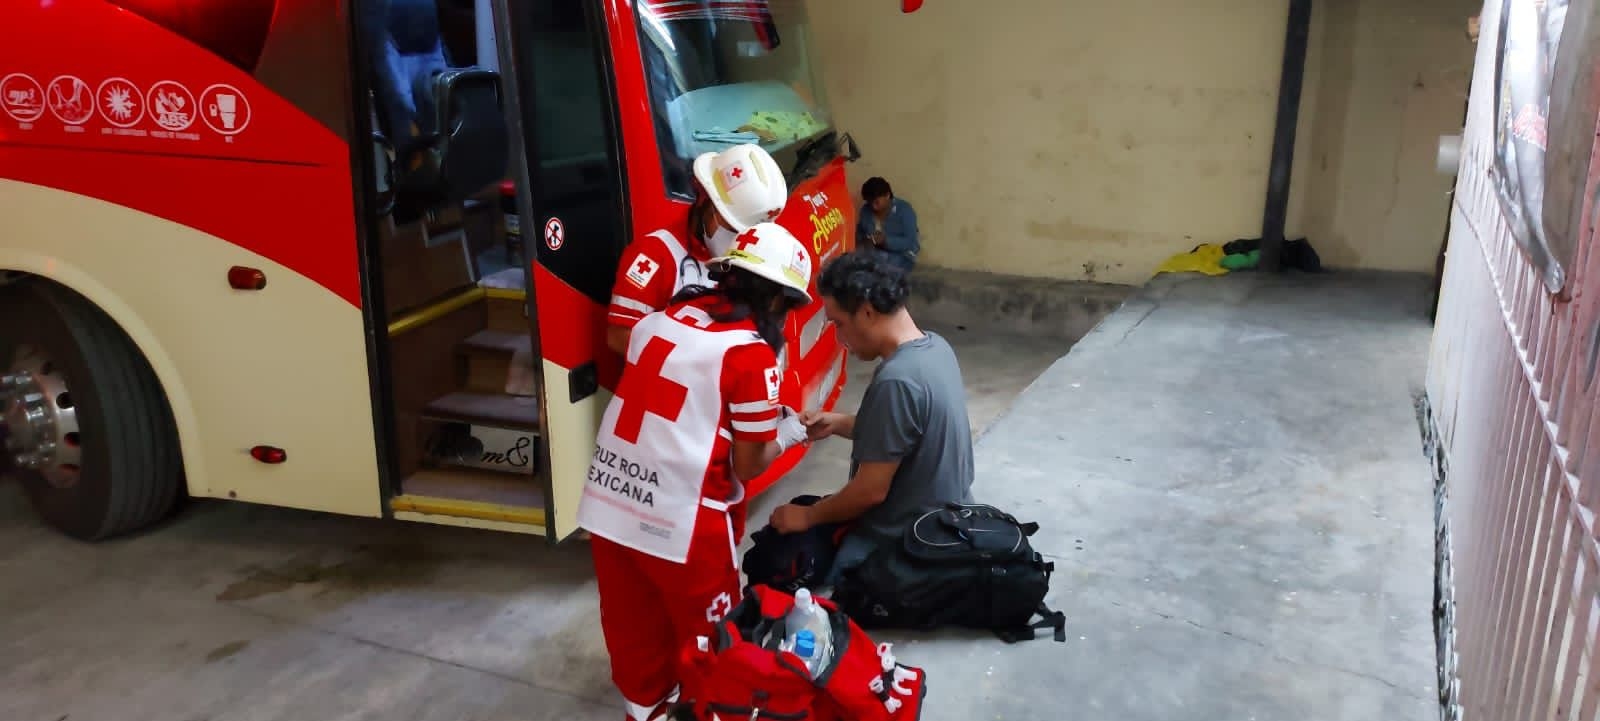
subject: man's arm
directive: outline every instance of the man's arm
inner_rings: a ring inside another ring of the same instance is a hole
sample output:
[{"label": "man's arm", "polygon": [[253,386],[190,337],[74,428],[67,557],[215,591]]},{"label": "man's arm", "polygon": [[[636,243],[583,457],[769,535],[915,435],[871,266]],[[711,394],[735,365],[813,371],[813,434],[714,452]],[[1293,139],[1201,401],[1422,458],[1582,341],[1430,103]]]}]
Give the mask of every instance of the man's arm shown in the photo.
[{"label": "man's arm", "polygon": [[838,414],[840,417],[834,428],[833,435],[843,438],[853,440],[855,437],[855,430],[856,414]]},{"label": "man's arm", "polygon": [[[919,389],[902,380],[889,380],[869,386],[859,416],[848,416],[847,429],[854,441],[854,457],[859,461],[856,472],[839,492],[811,506],[785,505],[775,511],[770,522],[782,533],[803,531],[818,524],[854,520],[885,501],[892,488],[894,476],[903,458],[919,445],[925,429],[919,409],[924,406],[924,396]],[[857,435],[856,422],[860,415],[869,419]]]},{"label": "man's arm", "polygon": [[860,463],[856,473],[838,493],[826,497],[807,508],[808,526],[837,523],[853,520],[880,504],[887,498],[899,461]]},{"label": "man's arm", "polygon": [[822,510],[813,511],[814,524],[852,520],[885,501],[891,489],[894,476],[903,459],[917,447],[924,432],[918,407],[922,405],[918,388],[904,381],[896,379],[883,381],[870,386],[863,400],[860,414],[868,418],[867,424],[856,433],[856,416],[847,416],[846,429],[854,440],[853,456],[859,462],[855,473],[840,492],[813,506]]},{"label": "man's arm", "polygon": [[807,411],[801,416],[802,423],[807,427],[809,440],[818,441],[835,436],[850,439],[854,438],[855,415],[830,412]]}]

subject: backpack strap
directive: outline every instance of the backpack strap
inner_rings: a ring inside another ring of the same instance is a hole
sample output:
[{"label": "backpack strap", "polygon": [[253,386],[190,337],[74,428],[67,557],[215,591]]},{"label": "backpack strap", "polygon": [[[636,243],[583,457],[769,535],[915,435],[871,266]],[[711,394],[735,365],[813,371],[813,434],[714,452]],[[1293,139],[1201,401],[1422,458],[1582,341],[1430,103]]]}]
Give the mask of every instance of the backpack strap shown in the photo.
[{"label": "backpack strap", "polygon": [[1055,641],[1064,643],[1066,641],[1065,632],[1065,613],[1057,611],[1052,611],[1048,606],[1041,602],[1035,612],[1041,616],[1040,620],[1022,627],[1013,629],[999,629],[995,630],[996,635],[1004,642],[1010,644],[1037,638],[1036,632],[1038,629],[1053,628]]}]

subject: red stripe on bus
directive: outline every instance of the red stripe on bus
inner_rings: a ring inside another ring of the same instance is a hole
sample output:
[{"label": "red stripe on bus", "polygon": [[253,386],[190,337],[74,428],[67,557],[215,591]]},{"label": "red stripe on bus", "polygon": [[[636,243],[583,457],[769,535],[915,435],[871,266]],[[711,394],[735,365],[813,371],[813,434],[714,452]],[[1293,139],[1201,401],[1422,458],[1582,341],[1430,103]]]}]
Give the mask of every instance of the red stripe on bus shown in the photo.
[{"label": "red stripe on bus", "polygon": [[[130,156],[126,154],[11,145],[0,141],[0,177],[46,186],[113,203],[204,232],[277,263],[312,280],[352,305],[361,306],[359,272],[349,174],[335,168],[207,160],[176,156]],[[215,278],[172,278],[171,283],[222,283],[227,268],[219,267]],[[111,235],[103,240],[108,244],[131,241]]]}]

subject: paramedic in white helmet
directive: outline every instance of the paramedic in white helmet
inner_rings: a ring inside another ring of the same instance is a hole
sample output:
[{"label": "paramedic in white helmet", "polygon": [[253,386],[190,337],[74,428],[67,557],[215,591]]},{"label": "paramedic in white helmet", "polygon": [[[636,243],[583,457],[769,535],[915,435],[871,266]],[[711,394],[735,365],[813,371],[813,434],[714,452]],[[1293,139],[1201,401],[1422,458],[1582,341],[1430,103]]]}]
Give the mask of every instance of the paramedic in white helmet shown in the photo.
[{"label": "paramedic in white helmet", "polygon": [[634,325],[626,350],[626,365],[599,427],[597,443],[577,513],[577,523],[589,532],[600,601],[600,622],[610,656],[613,677],[633,721],[647,721],[667,712],[677,693],[676,661],[685,643],[711,630],[740,598],[742,588],[736,549],[743,536],[746,508],[742,480],[757,477],[785,450],[806,440],[807,431],[793,410],[780,406],[778,357],[787,313],[810,303],[812,263],[808,250],[788,231],[773,223],[759,223],[737,236],[724,254],[707,264],[718,284],[685,288],[664,310],[647,315]]},{"label": "paramedic in white helmet", "polygon": [[786,181],[776,161],[757,144],[740,144],[719,152],[702,154],[692,163],[697,195],[690,210],[686,234],[679,235],[663,228],[636,240],[626,249],[616,273],[607,321],[607,344],[618,354],[625,352],[629,331],[642,317],[665,307],[676,293],[689,285],[713,286],[704,264],[713,258],[726,255],[734,237],[758,223],[774,221],[785,207],[789,193]]}]

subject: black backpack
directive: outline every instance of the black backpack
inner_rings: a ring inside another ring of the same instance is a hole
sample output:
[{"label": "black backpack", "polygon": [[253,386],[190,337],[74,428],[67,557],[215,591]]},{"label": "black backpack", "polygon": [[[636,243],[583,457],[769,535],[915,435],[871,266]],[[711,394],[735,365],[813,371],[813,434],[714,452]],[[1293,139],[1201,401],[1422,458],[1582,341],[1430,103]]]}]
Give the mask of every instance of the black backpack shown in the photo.
[{"label": "black backpack", "polygon": [[[800,533],[783,534],[777,531],[769,524],[751,535],[753,544],[745,554],[741,566],[748,578],[748,583],[765,585],[793,594],[801,588],[813,588],[825,578],[831,569],[835,554],[846,529],[842,524],[822,524]],[[791,499],[791,504],[810,506],[823,498],[815,495],[802,495]]]},{"label": "black backpack", "polygon": [[[979,504],[951,504],[923,515],[907,527],[901,543],[882,546],[857,567],[845,572],[830,598],[863,628],[901,628],[927,630],[946,625],[991,630],[1008,643],[1035,638],[1035,629],[1053,628],[1056,641],[1065,642],[1065,614],[1051,610],[1043,603],[1055,565],[1033,549],[1027,538],[1039,529],[1036,523],[1020,523],[1015,517],[992,506]],[[1037,613],[1043,620],[1030,622]]]}]

